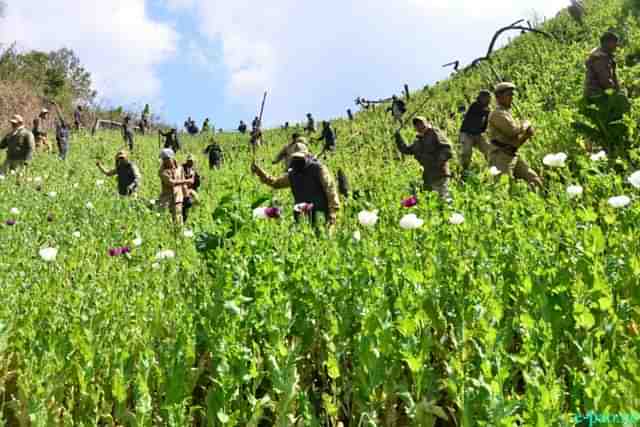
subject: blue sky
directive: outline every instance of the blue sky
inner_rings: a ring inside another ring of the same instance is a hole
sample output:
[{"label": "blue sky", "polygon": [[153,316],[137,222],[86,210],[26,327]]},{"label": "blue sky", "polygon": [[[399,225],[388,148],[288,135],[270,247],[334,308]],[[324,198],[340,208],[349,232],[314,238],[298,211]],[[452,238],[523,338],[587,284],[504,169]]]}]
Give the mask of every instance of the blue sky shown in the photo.
[{"label": "blue sky", "polygon": [[269,96],[265,112],[265,123],[270,126],[303,121],[306,113],[311,112],[319,119],[343,116],[347,108],[355,109],[353,101],[358,95],[368,98],[387,97],[400,91],[405,81],[413,89],[446,77],[450,73],[440,65],[458,59],[465,63],[483,54],[493,33],[497,28],[521,18],[550,17],[569,3],[562,0],[485,0],[479,8],[477,0],[448,0],[442,3],[423,0],[328,0],[317,2],[306,0],[273,0],[269,2],[249,0],[58,0],[52,3],[41,0],[23,0],[9,5],[4,25],[0,27],[0,42],[17,41],[20,47],[48,50],[67,46],[75,50],[94,77],[95,84],[104,102],[137,109],[149,101],[153,111],[172,123],[181,124],[188,115],[200,122],[208,116],[217,127],[233,130],[241,118],[248,122],[256,114],[263,91],[268,90]]}]

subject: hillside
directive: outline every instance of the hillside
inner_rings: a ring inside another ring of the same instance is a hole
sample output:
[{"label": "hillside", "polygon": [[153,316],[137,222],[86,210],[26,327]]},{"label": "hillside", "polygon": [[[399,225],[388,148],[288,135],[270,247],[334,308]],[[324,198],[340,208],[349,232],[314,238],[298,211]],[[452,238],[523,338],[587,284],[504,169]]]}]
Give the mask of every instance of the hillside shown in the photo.
[{"label": "hillside", "polygon": [[[433,195],[419,191],[415,208],[400,206],[420,182],[420,169],[413,159],[396,160],[391,117],[381,109],[357,113],[355,121],[335,120],[339,150],[325,162],[334,173],[342,169],[360,198],[343,199],[335,236],[293,222],[290,191],[272,192],[249,173],[252,156],[246,137],[230,133],[217,136],[228,158],[221,170],[206,170],[205,137],[186,138],[179,160],[194,152],[203,178],[200,200],[185,231],[173,228],[168,213],[158,213],[151,207],[160,190],[156,136],[138,137],[132,157],[144,175],[138,199],[118,198],[114,183],[95,168],[96,158],[110,166],[123,143],[119,133],[74,134],[66,163],[51,154],[39,154],[25,176],[8,175],[0,180],[0,301],[0,415],[5,425],[214,426],[533,426],[588,425],[587,412],[640,417],[640,336],[640,246],[636,228],[640,218],[639,192],[626,180],[639,166],[636,146],[619,162],[593,161],[582,146],[587,142],[571,126],[579,118],[585,59],[603,31],[613,26],[624,35],[619,74],[627,87],[635,85],[639,68],[622,60],[640,51],[640,24],[627,14],[623,0],[587,0],[586,26],[582,29],[564,13],[541,26],[558,40],[554,41],[527,33],[495,54],[494,71],[518,84],[517,114],[535,123],[539,134],[523,149],[523,155],[545,180],[546,194],[531,193],[524,183],[495,182],[479,155],[474,158],[472,178],[452,184],[453,205],[444,207]],[[481,89],[497,83],[492,71],[484,64],[412,95],[408,111],[424,105],[420,111],[448,134],[455,147],[461,118],[456,111]],[[269,164],[289,136],[283,129],[265,132],[266,145],[256,152],[257,161],[275,175],[283,168]],[[284,214],[277,220],[253,219],[255,204],[281,206]],[[552,169],[541,164],[546,153],[567,152],[567,167]],[[425,221],[417,230],[402,230],[398,221],[410,212]],[[359,212],[378,209],[378,222],[370,228],[358,223]],[[624,194],[632,199],[628,207],[614,209],[607,199]],[[38,253],[45,246],[58,249],[56,258],[46,263]],[[574,183],[585,188],[580,198],[570,198],[565,188]],[[130,246],[130,254],[110,257],[109,248]],[[637,98],[627,124],[638,123]],[[462,224],[449,223],[453,212],[465,216]],[[157,256],[170,249],[175,257]]]}]

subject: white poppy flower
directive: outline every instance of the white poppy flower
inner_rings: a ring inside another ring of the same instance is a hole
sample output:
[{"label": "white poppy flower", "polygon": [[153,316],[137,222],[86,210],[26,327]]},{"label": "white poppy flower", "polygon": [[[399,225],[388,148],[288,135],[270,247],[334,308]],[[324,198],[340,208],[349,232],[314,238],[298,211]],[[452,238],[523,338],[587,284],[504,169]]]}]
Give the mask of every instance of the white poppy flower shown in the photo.
[{"label": "white poppy flower", "polygon": [[157,263],[153,263],[152,265],[152,269],[156,270],[160,268],[160,264],[156,262]]},{"label": "white poppy flower", "polygon": [[57,192],[49,192],[48,195],[51,198],[55,198],[57,196]]},{"label": "white poppy flower", "polygon": [[72,236],[75,238],[79,238],[81,237],[81,233],[78,231],[76,231],[72,233]]},{"label": "white poppy flower", "polygon": [[138,247],[142,245],[143,241],[140,237],[137,237],[137,238],[132,241],[134,242],[132,242],[135,247]]},{"label": "white poppy flower", "polygon": [[640,170],[635,172],[628,178],[628,180],[635,188],[636,188],[640,189]]},{"label": "white poppy flower", "polygon": [[6,179],[5,175],[1,174],[0,175],[0,181],[4,180]]},{"label": "white poppy flower", "polygon": [[20,214],[20,210],[18,208],[14,207],[10,209],[10,213],[13,215],[18,215]]},{"label": "white poppy flower", "polygon": [[156,204],[156,200],[154,199],[150,199],[149,202],[151,205],[155,205]]},{"label": "white poppy flower", "polygon": [[175,257],[175,252],[171,250],[164,250],[159,252],[158,252],[156,256],[156,260],[158,260],[171,259]]},{"label": "white poppy flower", "polygon": [[16,173],[16,170],[11,170],[10,173],[12,175],[16,175],[17,171]]},{"label": "white poppy flower", "polygon": [[101,186],[104,184],[104,180],[97,180],[96,182],[96,186],[100,187]]},{"label": "white poppy flower", "polygon": [[496,176],[501,174],[501,172],[496,166],[492,166],[489,170],[490,175],[492,176]]},{"label": "white poppy flower", "polygon": [[189,238],[193,238],[194,236],[194,234],[192,230],[186,229],[183,233],[184,237]]},{"label": "white poppy flower", "polygon": [[74,189],[79,187],[79,184],[78,183],[74,183],[72,187],[74,188]]},{"label": "white poppy flower", "polygon": [[87,202],[85,206],[86,206],[87,209],[92,209],[94,208],[93,204],[89,201],[90,202]]},{"label": "white poppy flower", "polygon": [[613,197],[608,200],[608,204],[613,207],[616,208],[621,208],[625,207],[630,204],[631,200],[628,196],[622,195],[623,196],[619,196]]},{"label": "white poppy flower", "polygon": [[373,226],[377,223],[378,219],[378,210],[370,211],[369,211],[363,210],[365,211],[361,211],[358,215],[358,219],[361,225],[366,226]]},{"label": "white poppy flower", "polygon": [[354,241],[358,242],[361,241],[361,235],[360,231],[356,230],[353,235],[353,237]]},{"label": "white poppy flower", "polygon": [[253,218],[256,219],[267,219],[268,217],[266,213],[266,208],[262,207],[258,207],[253,210]]},{"label": "white poppy flower", "polygon": [[583,187],[579,185],[569,185],[566,190],[569,197],[570,198],[576,198],[582,195],[583,193]]},{"label": "white poppy flower", "polygon": [[547,166],[552,167],[564,167],[566,162],[567,156],[566,154],[561,152],[562,153],[550,154],[546,155],[543,159],[543,163]]},{"label": "white poppy flower", "polygon": [[591,155],[590,157],[591,161],[598,162],[596,161],[601,161],[607,159],[607,155],[605,151],[598,151],[600,152]]},{"label": "white poppy flower", "polygon": [[33,179],[33,182],[36,184],[41,184],[43,182],[43,178],[39,176]]},{"label": "white poppy flower", "polygon": [[459,213],[453,213],[449,219],[450,224],[457,225],[464,223],[465,219],[463,215]]},{"label": "white poppy flower", "polygon": [[424,223],[424,221],[423,220],[418,218],[415,214],[409,214],[407,215],[406,215],[401,219],[399,224],[401,228],[408,230],[416,229],[421,227]]},{"label": "white poppy flower", "polygon": [[42,259],[47,262],[54,262],[57,256],[58,250],[57,248],[47,247],[48,248],[44,248],[40,249],[39,254]]}]

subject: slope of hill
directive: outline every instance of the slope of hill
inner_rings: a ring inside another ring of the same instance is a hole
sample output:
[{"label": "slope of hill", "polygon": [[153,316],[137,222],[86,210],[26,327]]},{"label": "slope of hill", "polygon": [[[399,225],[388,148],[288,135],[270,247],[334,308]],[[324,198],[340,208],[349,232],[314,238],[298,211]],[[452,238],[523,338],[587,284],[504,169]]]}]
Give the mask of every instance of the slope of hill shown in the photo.
[{"label": "slope of hill", "polygon": [[[272,192],[250,175],[251,152],[245,135],[218,135],[228,157],[222,170],[205,171],[204,138],[187,138],[185,152],[194,152],[204,177],[200,200],[189,223],[196,235],[172,227],[167,213],[156,213],[150,205],[159,190],[157,139],[138,136],[132,157],[144,173],[139,198],[128,200],[116,197],[114,185],[94,167],[96,157],[110,162],[123,143],[119,134],[75,135],[66,163],[40,153],[25,176],[8,175],[0,181],[0,253],[0,408],[5,425],[44,425],[455,426],[571,425],[588,412],[633,415],[640,405],[639,323],[640,319],[640,244],[634,233],[640,217],[639,191],[627,182],[638,154],[614,164],[590,159],[571,123],[578,118],[585,57],[605,28],[614,27],[625,33],[621,59],[640,50],[640,25],[623,11],[623,0],[587,1],[587,24],[583,29],[563,14],[543,26],[560,41],[525,34],[494,55],[495,72],[518,83],[518,114],[535,122],[539,134],[522,152],[546,182],[547,196],[531,193],[523,183],[494,182],[481,158],[475,158],[473,178],[452,184],[453,204],[445,207],[431,194],[418,192],[419,205],[405,209],[400,203],[419,184],[420,170],[412,159],[397,160],[392,137],[394,126],[382,109],[359,113],[355,121],[337,120],[338,152],[326,161],[332,171],[343,170],[361,197],[344,199],[335,236],[294,223],[289,192]],[[496,81],[487,63],[412,96],[409,111],[428,102],[421,111],[455,139],[460,121],[457,106]],[[283,169],[269,164],[289,136],[284,130],[272,130],[255,157],[274,174]],[[276,220],[253,219],[253,206],[282,206],[283,218]],[[543,155],[560,151],[568,153],[567,167],[551,169],[542,164]],[[398,221],[410,212],[425,220],[420,229],[403,230]],[[366,209],[379,211],[376,225],[361,226],[357,214]],[[638,66],[619,70],[627,86],[635,84]],[[607,199],[626,194],[632,203],[616,210]],[[38,254],[46,246],[58,249],[54,260],[47,262]],[[583,195],[573,199],[565,190],[570,183],[583,186]],[[130,245],[131,253],[110,257],[109,248]],[[454,212],[465,216],[462,224],[449,221]],[[638,122],[636,107],[627,122]]]}]

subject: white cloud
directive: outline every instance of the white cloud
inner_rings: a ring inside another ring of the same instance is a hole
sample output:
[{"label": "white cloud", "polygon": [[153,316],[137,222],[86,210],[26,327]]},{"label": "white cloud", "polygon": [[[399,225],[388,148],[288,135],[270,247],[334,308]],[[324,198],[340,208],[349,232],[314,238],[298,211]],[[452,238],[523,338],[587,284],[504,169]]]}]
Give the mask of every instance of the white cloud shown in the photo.
[{"label": "white cloud", "polygon": [[226,87],[227,101],[244,107],[247,112],[253,112],[264,90],[269,89],[270,93],[265,122],[272,125],[284,121],[302,121],[307,110],[313,112],[320,118],[344,113],[345,109],[352,107],[355,96],[384,97],[400,90],[405,81],[413,88],[420,87],[432,80],[445,77],[448,72],[440,65],[459,58],[464,64],[484,54],[494,30],[521,18],[531,18],[535,9],[542,16],[552,16],[566,4],[565,0],[489,0],[481,4],[470,0],[451,0],[440,2],[424,0],[327,0],[320,2],[277,0],[266,2],[250,0],[164,0],[173,8],[178,2],[184,10],[190,10],[197,18],[200,33],[211,41],[222,43],[223,63],[229,75]]},{"label": "white cloud", "polygon": [[12,3],[7,9],[7,16],[0,28],[0,40],[16,40],[21,48],[48,50],[55,50],[65,46],[73,49],[80,58],[82,63],[92,74],[95,86],[101,95],[120,103],[124,103],[159,97],[161,90],[161,82],[154,68],[175,54],[178,36],[174,29],[168,25],[154,21],[148,15],[144,0],[58,0],[54,1],[32,0],[22,0]]}]

